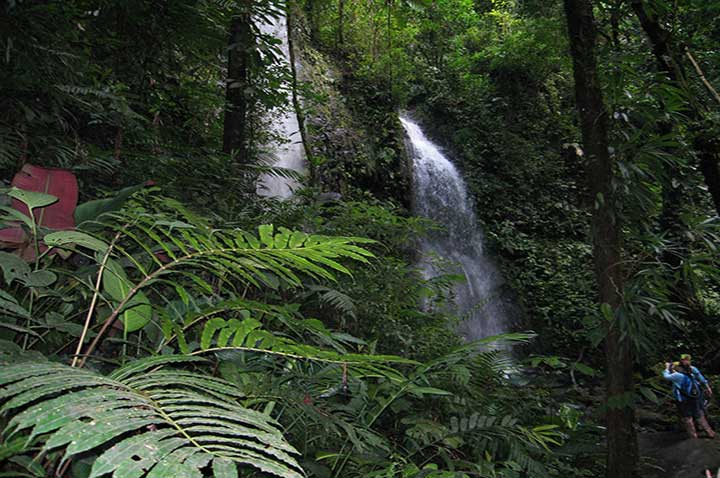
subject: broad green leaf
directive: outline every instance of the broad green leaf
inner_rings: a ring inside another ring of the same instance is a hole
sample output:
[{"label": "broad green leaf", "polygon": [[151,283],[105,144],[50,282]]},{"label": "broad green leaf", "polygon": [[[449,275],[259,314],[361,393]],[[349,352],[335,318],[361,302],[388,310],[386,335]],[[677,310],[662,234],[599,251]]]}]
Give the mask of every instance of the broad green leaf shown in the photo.
[{"label": "broad green leaf", "polygon": [[53,284],[57,280],[57,276],[54,272],[44,269],[46,270],[39,270],[31,272],[24,280],[25,284],[29,287],[47,287]]},{"label": "broad green leaf", "polygon": [[114,212],[120,210],[129,197],[133,195],[134,193],[143,189],[145,185],[136,185],[122,189],[115,194],[115,196],[86,202],[77,206],[74,213],[74,218],[80,229],[94,231],[102,226],[90,224],[82,224],[91,221],[96,221],[104,214]]},{"label": "broad green leaf", "polygon": [[48,234],[43,238],[44,241],[48,246],[53,247],[67,248],[68,246],[75,245],[81,246],[92,250],[98,252],[104,253],[108,249],[108,244],[101,240],[81,231],[72,230],[70,231],[59,231]]},{"label": "broad green leaf", "polygon": [[0,251],[0,264],[6,284],[10,285],[16,280],[29,287],[47,287],[57,280],[56,274],[47,270],[32,271],[27,263],[18,256],[10,253]]},{"label": "broad green leaf", "polygon": [[[108,258],[102,280],[104,291],[118,304],[124,301],[128,296],[135,286],[128,278],[122,266],[116,261]],[[152,307],[150,302],[146,295],[141,291],[136,291],[124,310],[121,317],[126,332],[130,333],[141,329],[151,321],[152,317]]]},{"label": "broad green leaf", "polygon": [[102,282],[104,290],[111,298],[117,302],[121,302],[126,298],[133,286],[121,265],[116,261],[112,259],[108,259],[103,273]]},{"label": "broad green leaf", "polygon": [[14,280],[19,280],[24,282],[26,277],[31,273],[30,266],[22,259],[17,255],[6,252],[0,251],[0,268],[2,268],[4,278],[6,285],[11,285]]},{"label": "broad green leaf", "polygon": [[44,450],[56,450],[66,461],[84,454],[94,461],[89,476],[97,478],[110,475],[120,478],[203,476],[202,470],[211,465],[214,477],[237,477],[236,465],[247,465],[274,476],[289,478],[302,478],[300,468],[293,456],[298,453],[283,437],[277,423],[266,415],[239,405],[237,400],[244,397],[234,385],[208,375],[170,368],[173,364],[195,359],[179,356],[147,358],[130,364],[111,377],[104,377],[93,372],[50,363],[14,365],[0,369],[0,396],[9,398],[10,430],[20,431],[27,430]]},{"label": "broad green leaf", "polygon": [[31,209],[43,207],[50,205],[58,201],[58,197],[48,194],[39,192],[23,190],[13,186],[7,194],[11,197],[20,201],[26,205]]},{"label": "broad green leaf", "polygon": [[577,362],[573,364],[573,368],[580,372],[581,373],[588,376],[595,376],[598,374],[596,370],[591,367],[579,362]]},{"label": "broad green leaf", "polygon": [[125,310],[122,315],[121,319],[124,325],[126,332],[130,333],[141,329],[151,321],[152,317],[152,307],[144,293],[138,292],[135,297],[139,300],[145,302]]}]

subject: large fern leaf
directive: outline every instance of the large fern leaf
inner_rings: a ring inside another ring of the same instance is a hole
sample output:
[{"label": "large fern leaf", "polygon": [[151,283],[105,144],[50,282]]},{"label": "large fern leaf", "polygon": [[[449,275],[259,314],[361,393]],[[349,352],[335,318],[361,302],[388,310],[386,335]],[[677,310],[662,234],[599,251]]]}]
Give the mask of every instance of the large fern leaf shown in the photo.
[{"label": "large fern leaf", "polygon": [[203,360],[184,356],[162,356],[141,360],[119,369],[107,376],[50,362],[17,364],[0,369],[0,398],[4,403],[0,411],[11,416],[5,433],[10,437],[29,431],[29,442],[40,441],[46,451],[63,451],[62,462],[82,453],[90,452],[98,456],[92,467],[90,478],[112,475],[117,478],[202,477],[204,468],[218,478],[237,477],[237,466],[253,467],[271,475],[288,478],[300,478],[304,474],[293,456],[298,452],[285,440],[276,422],[266,415],[237,404],[241,397],[236,387],[224,381],[197,373],[164,367],[171,363]]}]

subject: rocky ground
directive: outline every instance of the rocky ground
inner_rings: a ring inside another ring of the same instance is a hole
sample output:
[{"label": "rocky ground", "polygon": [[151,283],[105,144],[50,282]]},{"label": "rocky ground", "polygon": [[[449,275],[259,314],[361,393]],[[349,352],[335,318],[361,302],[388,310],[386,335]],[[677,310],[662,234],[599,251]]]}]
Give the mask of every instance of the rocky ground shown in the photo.
[{"label": "rocky ground", "polygon": [[720,467],[720,437],[713,440],[703,438],[695,440],[687,439],[685,433],[678,431],[646,433],[640,434],[640,450],[643,457],[644,478],[697,478],[705,476],[704,472],[707,468],[714,470],[713,477]]}]

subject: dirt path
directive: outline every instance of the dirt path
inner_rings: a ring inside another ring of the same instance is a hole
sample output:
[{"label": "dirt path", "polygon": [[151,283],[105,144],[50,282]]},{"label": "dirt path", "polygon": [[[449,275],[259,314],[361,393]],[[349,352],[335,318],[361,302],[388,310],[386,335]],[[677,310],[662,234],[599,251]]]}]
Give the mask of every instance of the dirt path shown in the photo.
[{"label": "dirt path", "polygon": [[643,478],[699,478],[705,476],[703,472],[706,468],[717,470],[720,466],[720,437],[714,440],[706,439],[689,440],[684,433],[676,432],[657,432],[655,433],[642,433],[639,438],[641,454],[644,458],[644,471]]}]

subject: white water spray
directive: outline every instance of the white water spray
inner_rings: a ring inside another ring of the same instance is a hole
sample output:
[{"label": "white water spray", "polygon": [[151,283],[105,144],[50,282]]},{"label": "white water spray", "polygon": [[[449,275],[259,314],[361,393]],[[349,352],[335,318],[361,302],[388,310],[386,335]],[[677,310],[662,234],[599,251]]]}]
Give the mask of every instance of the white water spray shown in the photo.
[{"label": "white water spray", "polygon": [[462,320],[457,330],[467,341],[508,332],[508,308],[501,293],[503,280],[493,261],[484,253],[483,246],[484,237],[480,228],[465,184],[458,171],[438,147],[429,140],[418,125],[406,117],[400,117],[408,137],[410,154],[413,162],[414,192],[414,213],[419,216],[427,217],[442,226],[443,230],[431,233],[421,244],[421,265],[426,277],[433,277],[440,272],[433,262],[438,259],[449,262],[450,272],[465,275],[466,281],[455,286],[455,302]]},{"label": "white water spray", "polygon": [[[272,135],[286,140],[279,143],[275,142],[264,146],[274,158],[272,166],[291,170],[301,173],[306,173],[305,153],[297,115],[293,105],[292,90],[288,86],[286,106],[272,110],[269,114]],[[291,197],[294,191],[301,186],[297,179],[265,174],[258,179],[257,190],[259,195],[284,199]],[[291,59],[288,32],[287,18],[284,13],[279,17],[270,19],[268,23],[262,22],[258,25],[261,32],[274,37],[281,41],[279,47],[282,53],[282,60],[289,66]]]}]

